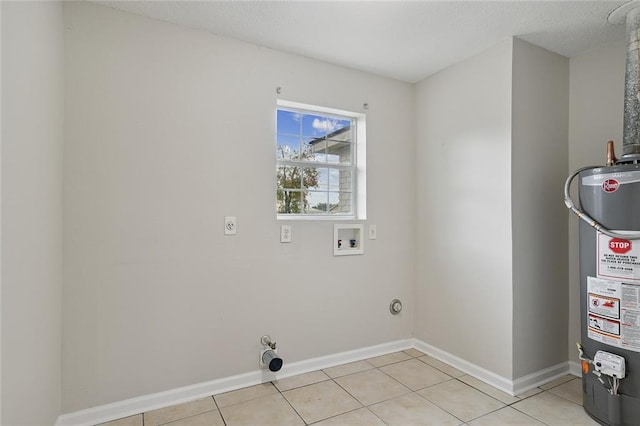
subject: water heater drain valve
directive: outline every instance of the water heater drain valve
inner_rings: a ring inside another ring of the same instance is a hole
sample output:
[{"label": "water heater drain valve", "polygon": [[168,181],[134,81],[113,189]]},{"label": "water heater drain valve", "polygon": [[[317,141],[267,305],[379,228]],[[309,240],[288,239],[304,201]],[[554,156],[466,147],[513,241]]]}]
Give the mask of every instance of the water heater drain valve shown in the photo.
[{"label": "water heater drain valve", "polygon": [[594,370],[611,377],[619,379],[625,378],[625,360],[623,357],[604,351],[597,351],[593,359]]}]

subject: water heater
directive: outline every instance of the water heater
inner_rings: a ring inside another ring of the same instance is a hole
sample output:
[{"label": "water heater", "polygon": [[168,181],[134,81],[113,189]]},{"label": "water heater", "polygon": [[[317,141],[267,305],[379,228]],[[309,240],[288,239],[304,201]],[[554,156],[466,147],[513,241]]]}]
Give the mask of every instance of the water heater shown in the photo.
[{"label": "water heater", "polygon": [[640,425],[640,238],[640,164],[618,164],[610,166],[585,169],[578,174],[580,207],[584,220],[580,222],[580,255],[581,341],[578,348],[583,367],[583,407],[590,416],[603,424],[614,426]]},{"label": "water heater", "polygon": [[[585,167],[571,174],[565,184],[565,202],[568,208],[581,219],[579,232],[580,254],[581,341],[576,344],[582,367],[583,406],[586,413],[601,424],[612,426],[640,426],[640,2],[633,0],[610,13],[609,21],[627,20],[627,56],[625,84],[623,154],[620,159],[615,158],[612,141],[608,142],[607,160],[604,166]],[[577,178],[579,201],[576,207],[570,196],[571,182]]]}]

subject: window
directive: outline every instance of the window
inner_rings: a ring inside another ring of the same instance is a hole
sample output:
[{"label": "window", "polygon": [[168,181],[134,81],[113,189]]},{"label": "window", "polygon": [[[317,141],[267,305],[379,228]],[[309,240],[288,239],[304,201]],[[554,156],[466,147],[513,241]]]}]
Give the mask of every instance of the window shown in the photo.
[{"label": "window", "polygon": [[363,170],[359,169],[360,150],[364,154],[364,147],[359,146],[360,130],[364,131],[364,115],[280,101],[277,111],[276,160],[276,205],[278,218],[361,218],[364,207],[359,205],[358,189],[360,180],[364,181]]}]

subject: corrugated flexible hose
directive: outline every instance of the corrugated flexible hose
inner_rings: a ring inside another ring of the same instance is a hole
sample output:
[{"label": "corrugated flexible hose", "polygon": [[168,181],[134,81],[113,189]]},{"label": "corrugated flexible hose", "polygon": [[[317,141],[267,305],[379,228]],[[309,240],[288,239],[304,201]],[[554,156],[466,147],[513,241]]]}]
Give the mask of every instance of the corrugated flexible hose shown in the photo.
[{"label": "corrugated flexible hose", "polygon": [[622,234],[608,229],[591,217],[580,208],[576,207],[570,195],[570,189],[572,182],[577,175],[586,170],[601,168],[601,166],[586,166],[588,167],[583,167],[577,170],[570,175],[565,182],[564,189],[564,201],[567,208],[579,218],[595,229],[597,231],[610,237],[631,240],[636,240],[640,239],[640,233],[628,234]]}]

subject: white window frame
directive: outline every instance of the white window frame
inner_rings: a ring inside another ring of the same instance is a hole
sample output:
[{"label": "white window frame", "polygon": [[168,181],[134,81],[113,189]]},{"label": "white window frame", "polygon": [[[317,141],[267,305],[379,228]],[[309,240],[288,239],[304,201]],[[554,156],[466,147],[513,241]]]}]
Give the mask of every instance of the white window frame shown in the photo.
[{"label": "white window frame", "polygon": [[[277,139],[277,110],[281,109],[301,112],[307,114],[319,114],[351,119],[355,122],[354,135],[354,162],[352,170],[352,187],[351,194],[352,214],[282,214],[276,213],[279,220],[366,220],[366,114],[306,104],[284,100],[277,100],[276,115],[276,129],[274,133]],[[276,170],[278,165],[290,163],[286,161],[281,161],[276,158]],[[312,161],[308,165],[318,165]]]}]

